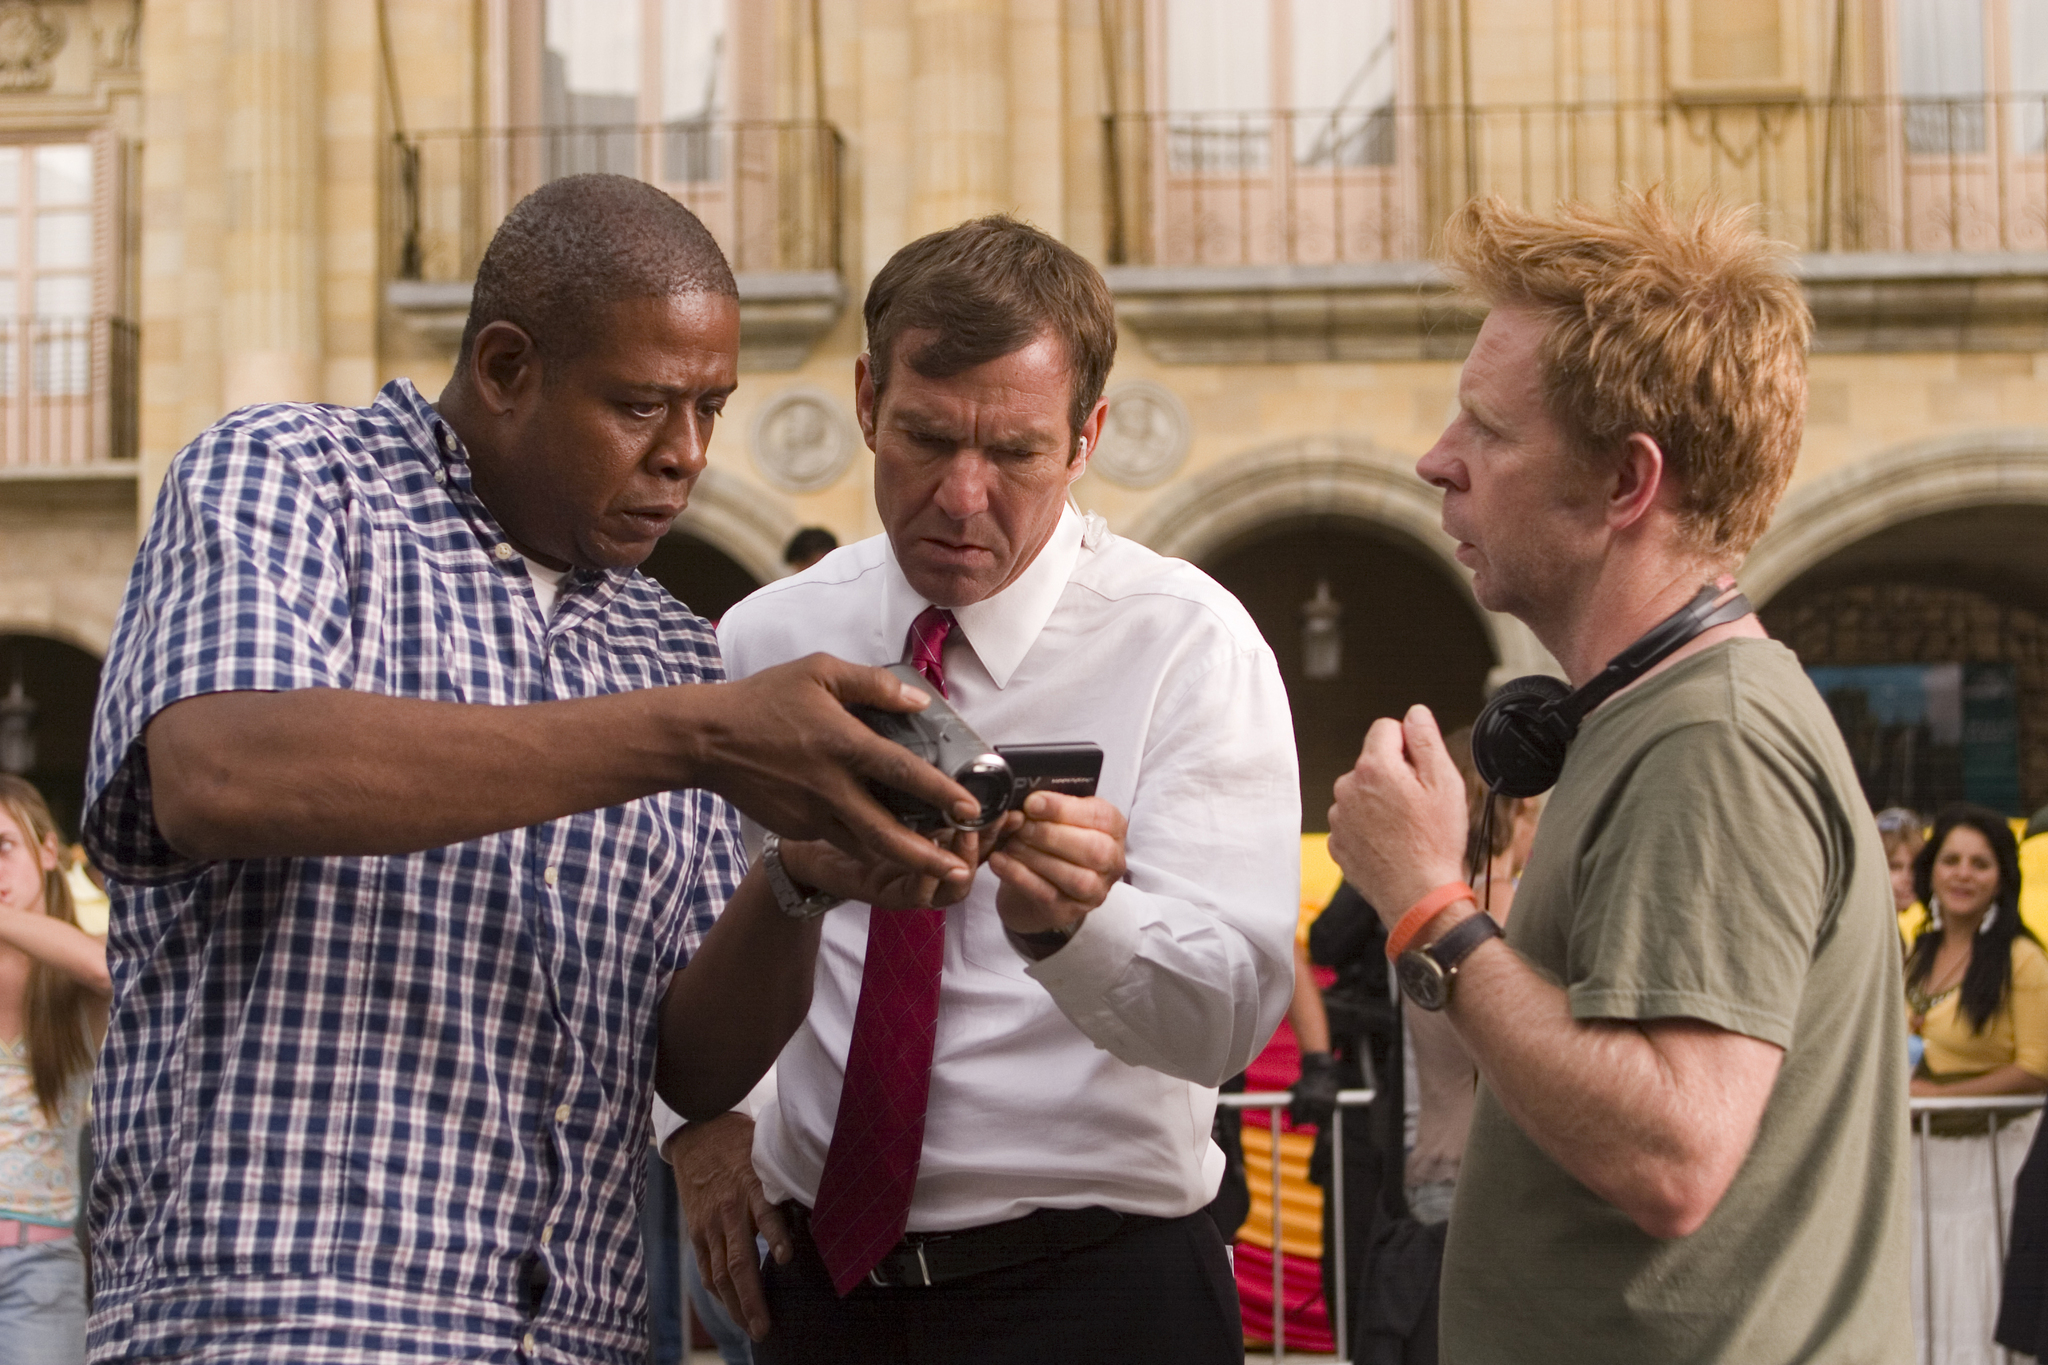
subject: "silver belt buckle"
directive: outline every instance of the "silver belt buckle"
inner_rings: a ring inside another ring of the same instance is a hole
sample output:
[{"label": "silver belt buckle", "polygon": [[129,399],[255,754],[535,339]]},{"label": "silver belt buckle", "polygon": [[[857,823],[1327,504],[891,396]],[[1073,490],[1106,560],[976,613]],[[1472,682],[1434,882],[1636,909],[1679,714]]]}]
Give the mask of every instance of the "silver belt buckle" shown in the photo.
[{"label": "silver belt buckle", "polygon": [[921,1241],[913,1244],[922,1281],[914,1285],[896,1286],[882,1279],[879,1274],[880,1263],[868,1272],[867,1279],[874,1286],[883,1288],[898,1287],[931,1287],[933,1283],[925,1253],[925,1244]]}]

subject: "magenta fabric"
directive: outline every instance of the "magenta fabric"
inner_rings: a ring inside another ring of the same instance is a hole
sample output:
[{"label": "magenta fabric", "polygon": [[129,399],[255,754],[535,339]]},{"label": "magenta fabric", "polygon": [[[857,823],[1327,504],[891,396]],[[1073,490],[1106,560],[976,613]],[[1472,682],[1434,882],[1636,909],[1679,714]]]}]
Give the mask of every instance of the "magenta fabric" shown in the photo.
[{"label": "magenta fabric", "polygon": [[[1287,1254],[1283,1267],[1284,1320],[1287,1350],[1324,1354],[1335,1350],[1334,1329],[1322,1291],[1320,1258]],[[1271,1342],[1273,1329],[1272,1251],[1238,1241],[1233,1249],[1233,1266],[1238,1285],[1245,1334],[1248,1342]],[[1290,1089],[1300,1074],[1300,1048],[1289,1023],[1284,1020],[1267,1046],[1246,1070],[1246,1088],[1251,1091],[1284,1091]],[[1264,1129],[1270,1124],[1269,1111],[1254,1109],[1244,1112],[1244,1125]],[[1319,986],[1328,987],[1334,980],[1334,972],[1314,967]],[[1298,1128],[1282,1109],[1281,1132],[1314,1131]],[[1347,1113],[1347,1122],[1365,1122],[1363,1110]]]}]

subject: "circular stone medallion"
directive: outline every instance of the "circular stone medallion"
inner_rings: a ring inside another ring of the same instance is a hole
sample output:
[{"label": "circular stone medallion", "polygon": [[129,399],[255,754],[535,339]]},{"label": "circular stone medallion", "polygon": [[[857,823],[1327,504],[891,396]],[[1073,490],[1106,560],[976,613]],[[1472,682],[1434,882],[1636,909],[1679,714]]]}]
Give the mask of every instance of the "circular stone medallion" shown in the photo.
[{"label": "circular stone medallion", "polygon": [[1091,467],[1115,483],[1132,488],[1147,488],[1163,482],[1177,472],[1187,455],[1191,444],[1191,422],[1186,409],[1177,395],[1163,385],[1147,380],[1134,380],[1118,386],[1107,395],[1109,405]]},{"label": "circular stone medallion", "polygon": [[755,466],[772,484],[792,492],[817,492],[835,483],[850,465],[859,438],[852,425],[830,397],[818,389],[800,386],[784,390],[759,409],[752,427],[750,447]]}]

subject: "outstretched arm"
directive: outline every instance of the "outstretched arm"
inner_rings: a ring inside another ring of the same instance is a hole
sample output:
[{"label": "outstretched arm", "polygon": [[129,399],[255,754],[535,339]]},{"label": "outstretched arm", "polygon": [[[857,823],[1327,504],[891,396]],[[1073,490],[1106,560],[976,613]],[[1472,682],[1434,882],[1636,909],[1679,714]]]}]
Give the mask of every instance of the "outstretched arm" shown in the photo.
[{"label": "outstretched arm", "polygon": [[103,942],[72,925],[37,911],[0,906],[0,942],[16,949],[75,980],[101,998],[110,997],[112,989]]},{"label": "outstretched arm", "polygon": [[687,965],[671,979],[662,1004],[655,1082],[659,1097],[685,1119],[695,1124],[723,1113],[737,1104],[766,1072],[808,1011],[823,918],[800,921],[782,912],[767,885],[764,872],[757,866],[745,879]]},{"label": "outstretched arm", "polygon": [[[767,1071],[808,1012],[823,917],[800,921],[781,911],[759,866],[745,879],[685,968],[672,978],[663,1001],[655,1085],[660,1098],[685,1119],[696,1123],[722,1114],[741,1101]],[[850,858],[823,842],[784,842],[781,855],[788,875],[802,886],[877,907],[876,914],[913,906],[954,904],[966,895],[984,845],[1016,826],[1011,815],[985,838],[970,832],[947,831],[935,841],[964,864],[944,878],[923,877],[887,863]]]},{"label": "outstretched arm", "polygon": [[208,693],[167,706],[146,727],[146,746],[157,822],[173,849],[197,859],[410,853],[689,786],[715,790],[765,827],[792,837],[822,839],[937,876],[961,868],[958,859],[902,828],[865,791],[861,778],[874,777],[940,804],[969,801],[964,790],[847,714],[849,703],[915,710],[925,698],[882,671],[815,655],[738,682],[664,688],[524,706],[489,706],[391,697],[335,688]]}]

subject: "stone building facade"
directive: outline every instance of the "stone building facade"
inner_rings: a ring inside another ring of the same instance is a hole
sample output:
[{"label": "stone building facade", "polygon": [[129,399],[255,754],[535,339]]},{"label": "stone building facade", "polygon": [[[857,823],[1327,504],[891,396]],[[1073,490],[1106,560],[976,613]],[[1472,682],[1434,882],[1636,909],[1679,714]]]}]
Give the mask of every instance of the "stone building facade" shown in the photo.
[{"label": "stone building facade", "polygon": [[[0,695],[18,667],[38,704],[39,778],[61,787],[83,742],[58,691],[105,646],[128,558],[167,463],[192,435],[233,406],[281,398],[359,404],[398,374],[433,393],[448,374],[476,256],[508,204],[549,175],[610,168],[657,181],[699,210],[733,256],[742,287],[743,377],[692,509],[649,569],[707,613],[779,571],[782,542],[804,524],[852,539],[878,530],[850,392],[861,296],[877,267],[910,238],[978,213],[1009,211],[1051,230],[1106,269],[1124,324],[1107,439],[1076,496],[1122,532],[1211,568],[1255,609],[1295,693],[1310,828],[1371,716],[1422,698],[1455,723],[1475,713],[1488,680],[1549,665],[1525,629],[1476,609],[1413,464],[1444,425],[1477,316],[1426,261],[1434,225],[1474,192],[1542,204],[1648,183],[1748,201],[1794,249],[1818,319],[1808,431],[1798,478],[1743,581],[1812,661],[1913,665],[2010,657],[2021,687],[2023,802],[2048,802],[2048,684],[2032,654],[2048,598],[2048,40],[2019,0],[149,0],[0,0],[0,201],[13,144],[89,147],[91,202],[66,222],[90,227],[91,302],[78,326],[50,341],[28,204],[18,211],[23,245],[0,403]],[[1341,609],[1338,676],[1306,677],[1301,635],[1319,582]],[[1995,621],[1938,638],[1944,615]]]}]

